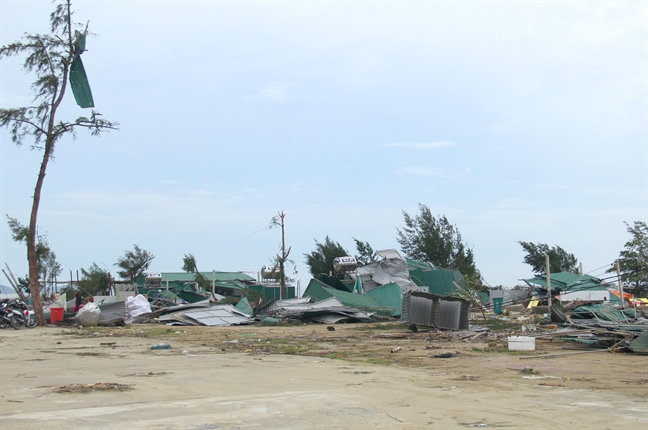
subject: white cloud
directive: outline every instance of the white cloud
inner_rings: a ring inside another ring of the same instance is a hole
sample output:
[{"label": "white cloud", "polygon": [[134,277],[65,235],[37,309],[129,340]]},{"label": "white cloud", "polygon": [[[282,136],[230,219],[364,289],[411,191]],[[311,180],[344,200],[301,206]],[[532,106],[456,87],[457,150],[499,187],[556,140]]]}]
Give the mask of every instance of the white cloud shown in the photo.
[{"label": "white cloud", "polygon": [[413,142],[403,142],[384,144],[380,147],[399,147],[413,149],[434,149],[439,148],[452,147],[458,145],[454,142],[450,141],[439,141],[435,142],[425,142],[421,143]]},{"label": "white cloud", "polygon": [[471,168],[466,168],[462,171],[451,169],[434,168],[430,168],[418,166],[407,166],[398,173],[409,174],[417,176],[423,176],[445,178],[454,178],[467,176],[471,172]]},{"label": "white cloud", "polygon": [[247,100],[262,99],[272,101],[282,101],[286,99],[286,92],[288,85],[281,83],[271,83],[263,88],[256,94],[252,94],[243,96],[243,100]]}]

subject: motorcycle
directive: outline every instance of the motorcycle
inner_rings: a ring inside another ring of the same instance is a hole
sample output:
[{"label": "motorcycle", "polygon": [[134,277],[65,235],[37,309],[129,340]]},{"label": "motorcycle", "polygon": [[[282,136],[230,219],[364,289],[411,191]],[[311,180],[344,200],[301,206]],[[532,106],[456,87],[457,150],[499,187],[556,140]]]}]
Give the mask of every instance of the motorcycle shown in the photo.
[{"label": "motorcycle", "polygon": [[0,329],[4,329],[8,326],[10,326],[17,330],[21,329],[20,328],[20,323],[15,317],[14,319],[14,314],[13,309],[7,308],[7,301],[3,300],[0,304]]},{"label": "motorcycle", "polygon": [[34,312],[29,310],[27,306],[23,301],[19,300],[15,300],[8,303],[7,307],[13,311],[13,318],[17,320],[19,324],[23,324],[28,328],[33,328],[37,326],[37,322],[34,316]]}]

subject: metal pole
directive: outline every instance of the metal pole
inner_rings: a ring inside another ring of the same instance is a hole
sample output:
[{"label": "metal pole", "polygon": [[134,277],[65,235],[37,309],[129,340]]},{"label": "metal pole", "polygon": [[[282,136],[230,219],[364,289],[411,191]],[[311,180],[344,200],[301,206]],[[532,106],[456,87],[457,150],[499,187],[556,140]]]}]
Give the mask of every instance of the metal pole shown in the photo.
[{"label": "metal pole", "polygon": [[580,276],[583,276],[584,272],[583,271],[583,265],[581,261],[579,264],[579,272]]},{"label": "metal pole", "polygon": [[622,306],[624,309],[625,307],[624,292],[623,287],[620,270],[620,266],[618,258],[616,261],[616,268],[618,279],[618,286],[620,294]]},{"label": "metal pole", "polygon": [[551,290],[550,267],[550,260],[549,255],[546,255],[546,269],[547,281],[548,301],[548,305],[549,313],[551,310],[552,303]]},{"label": "metal pole", "polygon": [[215,301],[215,270],[212,270],[212,297]]}]

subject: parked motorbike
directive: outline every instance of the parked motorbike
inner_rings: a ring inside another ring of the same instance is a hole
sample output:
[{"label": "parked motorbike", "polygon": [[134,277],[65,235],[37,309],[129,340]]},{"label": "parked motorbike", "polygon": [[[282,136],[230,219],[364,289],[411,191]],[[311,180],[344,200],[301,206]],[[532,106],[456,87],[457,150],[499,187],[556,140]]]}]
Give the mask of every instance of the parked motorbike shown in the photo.
[{"label": "parked motorbike", "polygon": [[34,316],[34,312],[29,310],[27,306],[23,301],[19,300],[13,300],[7,304],[7,308],[13,312],[13,318],[18,321],[19,324],[23,324],[28,328],[33,328],[37,326],[37,322]]},{"label": "parked motorbike", "polygon": [[14,319],[14,314],[13,309],[7,307],[8,301],[5,299],[0,302],[0,329],[4,329],[8,326],[10,326],[17,330],[21,329],[20,328],[20,323],[15,317]]}]

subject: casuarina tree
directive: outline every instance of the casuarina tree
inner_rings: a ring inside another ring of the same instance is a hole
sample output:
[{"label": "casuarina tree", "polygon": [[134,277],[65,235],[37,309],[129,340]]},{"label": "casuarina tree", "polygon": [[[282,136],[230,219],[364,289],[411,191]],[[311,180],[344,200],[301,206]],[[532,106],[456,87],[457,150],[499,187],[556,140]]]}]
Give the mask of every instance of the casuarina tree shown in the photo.
[{"label": "casuarina tree", "polygon": [[[631,235],[631,239],[626,242],[623,249],[620,253],[618,261],[621,278],[625,288],[632,291],[636,297],[645,297],[648,292],[648,227],[644,221],[635,221],[632,226],[626,223],[627,230]],[[615,273],[617,268],[615,263],[608,271]]]},{"label": "casuarina tree", "polygon": [[349,255],[348,251],[340,244],[330,239],[327,234],[323,243],[318,242],[315,238],[316,249],[308,254],[303,254],[306,258],[305,263],[309,267],[309,271],[314,278],[321,274],[327,274],[334,270],[333,263],[335,258]]},{"label": "casuarina tree", "polygon": [[34,191],[27,237],[27,255],[29,266],[29,278],[31,295],[37,320],[40,325],[46,324],[41,301],[38,274],[37,232],[36,227],[42,189],[48,164],[53,157],[56,144],[65,136],[76,137],[76,132],[80,129],[86,129],[93,135],[98,135],[103,132],[117,129],[119,124],[102,119],[99,113],[92,110],[89,116],[79,116],[74,120],[66,121],[58,118],[58,111],[67,93],[68,81],[86,90],[83,96],[75,94],[76,103],[83,107],[94,107],[80,56],[85,49],[85,32],[73,32],[71,4],[68,0],[57,4],[50,16],[50,32],[46,34],[25,34],[20,40],[0,47],[0,59],[16,56],[24,57],[22,65],[25,72],[35,76],[32,88],[34,95],[33,104],[23,107],[0,109],[0,126],[8,128],[13,142],[19,145],[31,140],[31,148],[41,150],[43,154]]},{"label": "casuarina tree", "polygon": [[419,214],[412,216],[403,211],[405,227],[397,230],[398,235],[397,240],[407,258],[429,262],[442,268],[457,270],[465,276],[479,274],[475,264],[473,250],[463,240],[459,229],[444,216],[435,217],[426,205],[419,204]]},{"label": "casuarina tree", "polygon": [[133,251],[125,251],[125,256],[119,257],[115,265],[121,269],[117,271],[118,275],[124,279],[128,280],[132,283],[135,283],[136,279],[146,271],[155,257],[153,254],[141,248],[135,244]]},{"label": "casuarina tree", "polygon": [[520,241],[519,243],[526,253],[523,262],[530,265],[532,267],[534,275],[539,276],[546,275],[546,256],[549,255],[551,273],[567,272],[578,273],[578,262],[574,254],[569,253],[559,246],[550,247],[546,244],[542,243],[536,243]]}]

